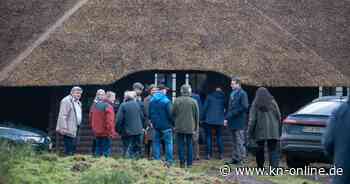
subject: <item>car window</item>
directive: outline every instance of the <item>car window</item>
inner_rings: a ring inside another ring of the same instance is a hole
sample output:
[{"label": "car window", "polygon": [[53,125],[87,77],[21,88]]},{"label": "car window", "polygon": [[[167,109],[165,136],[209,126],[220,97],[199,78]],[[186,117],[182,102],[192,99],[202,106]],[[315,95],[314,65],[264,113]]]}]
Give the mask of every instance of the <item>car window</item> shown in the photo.
[{"label": "car window", "polygon": [[329,101],[320,101],[322,102],[318,102],[312,103],[304,107],[295,113],[298,114],[306,114],[319,115],[323,115],[330,116],[333,111],[341,105],[341,102]]}]

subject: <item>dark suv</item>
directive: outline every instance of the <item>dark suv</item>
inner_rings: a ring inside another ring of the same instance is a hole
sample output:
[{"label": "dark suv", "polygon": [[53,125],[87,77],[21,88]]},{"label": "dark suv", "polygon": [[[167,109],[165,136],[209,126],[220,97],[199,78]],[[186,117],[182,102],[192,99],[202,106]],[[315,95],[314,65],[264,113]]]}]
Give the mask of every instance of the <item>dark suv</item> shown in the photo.
[{"label": "dark suv", "polygon": [[343,103],[347,102],[347,97],[329,96],[321,97],[314,100],[296,112],[288,116],[283,122],[282,134],[281,141],[281,145],[282,151],[286,156],[287,163],[288,167],[303,167],[308,164],[314,162],[330,162],[330,159],[325,156],[323,148],[321,144],[322,137],[324,132],[326,128],[326,124],[329,119],[332,112],[336,109]]}]

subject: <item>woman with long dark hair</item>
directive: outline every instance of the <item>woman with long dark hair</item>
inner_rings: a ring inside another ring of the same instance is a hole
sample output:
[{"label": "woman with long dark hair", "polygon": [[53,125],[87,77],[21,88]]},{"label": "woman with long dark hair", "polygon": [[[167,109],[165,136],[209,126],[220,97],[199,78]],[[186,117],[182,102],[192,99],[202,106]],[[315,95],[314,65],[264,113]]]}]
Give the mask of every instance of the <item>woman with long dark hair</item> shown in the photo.
[{"label": "woman with long dark hair", "polygon": [[249,120],[249,136],[256,141],[257,145],[256,159],[257,165],[261,169],[264,165],[265,160],[264,153],[264,147],[266,141],[269,153],[269,159],[271,167],[278,167],[279,161],[279,153],[277,144],[281,134],[281,114],[278,106],[274,98],[266,88],[260,87],[258,89],[250,111]]}]

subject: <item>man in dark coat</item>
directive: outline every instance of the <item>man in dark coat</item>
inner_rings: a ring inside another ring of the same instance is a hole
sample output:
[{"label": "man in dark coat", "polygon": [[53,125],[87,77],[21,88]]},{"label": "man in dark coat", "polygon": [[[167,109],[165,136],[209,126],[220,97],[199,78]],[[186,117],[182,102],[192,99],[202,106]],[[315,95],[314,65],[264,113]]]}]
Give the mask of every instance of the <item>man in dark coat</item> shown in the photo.
[{"label": "man in dark coat", "polygon": [[174,118],[175,124],[175,130],[177,134],[178,151],[179,153],[180,167],[185,167],[185,146],[187,149],[187,167],[191,167],[193,158],[193,151],[192,136],[197,132],[199,125],[199,111],[197,102],[192,98],[190,97],[191,93],[191,87],[188,85],[182,85],[181,88],[181,94],[182,96],[175,99],[172,111],[172,114]]},{"label": "man in dark coat", "polygon": [[159,90],[152,95],[151,101],[149,105],[149,117],[151,122],[151,126],[154,130],[152,139],[153,145],[152,149],[153,153],[153,158],[156,160],[160,160],[160,155],[161,139],[164,140],[165,146],[165,155],[167,164],[170,165],[173,163],[173,127],[174,125],[171,114],[172,104],[166,95],[168,89],[163,85],[159,85],[158,88]]},{"label": "man in dark coat", "polygon": [[225,99],[225,95],[220,87],[217,87],[213,92],[209,94],[204,104],[202,116],[203,122],[205,129],[206,134],[207,150],[207,159],[209,160],[212,156],[212,130],[214,129],[216,133],[216,137],[219,153],[219,159],[223,159],[223,145],[221,135],[224,124]]},{"label": "man in dark coat", "polygon": [[153,129],[151,126],[151,122],[149,116],[149,107],[150,101],[154,93],[158,90],[154,84],[151,84],[148,88],[147,90],[149,94],[148,95],[144,100],[143,103],[144,103],[145,121],[146,128],[145,135],[144,144],[145,142],[145,153],[147,158],[150,158],[151,148],[152,145]]},{"label": "man in dark coat", "polygon": [[[142,94],[144,89],[144,85],[143,84],[139,82],[135,82],[133,85],[133,91],[137,92],[136,93],[136,100],[137,102],[142,102]],[[141,104],[143,103],[139,103]]]},{"label": "man in dark coat", "polygon": [[348,101],[340,106],[339,108],[332,113],[330,120],[328,124],[326,132],[323,138],[323,144],[327,155],[333,159],[335,167],[343,170],[342,175],[338,175],[333,177],[332,184],[346,184],[350,183],[350,136],[349,132],[350,128],[350,98]]},{"label": "man in dark coat", "polygon": [[117,129],[120,133],[122,137],[123,147],[123,155],[128,158],[139,158],[141,155],[141,149],[143,137],[144,128],[145,128],[143,111],[140,106],[136,99],[137,94],[133,91],[127,91],[125,94],[125,101],[120,105],[117,116]]},{"label": "man in dark coat", "polygon": [[[142,97],[144,90],[144,85],[140,82],[135,82],[132,87],[134,92],[136,93],[136,103],[137,101],[139,105],[140,105],[144,115],[146,114],[144,106],[143,97]],[[142,142],[143,144],[144,138],[145,133],[144,131],[142,138]],[[142,145],[141,148],[141,152],[143,152],[143,150],[144,146]]]},{"label": "man in dark coat", "polygon": [[240,83],[240,78],[234,77],[231,82],[232,91],[229,98],[229,104],[227,113],[225,119],[224,124],[228,126],[231,129],[233,141],[233,146],[232,159],[230,164],[240,164],[246,155],[246,149],[244,145],[245,141],[245,131],[247,124],[247,119],[248,105],[249,107],[247,93],[242,89]]}]

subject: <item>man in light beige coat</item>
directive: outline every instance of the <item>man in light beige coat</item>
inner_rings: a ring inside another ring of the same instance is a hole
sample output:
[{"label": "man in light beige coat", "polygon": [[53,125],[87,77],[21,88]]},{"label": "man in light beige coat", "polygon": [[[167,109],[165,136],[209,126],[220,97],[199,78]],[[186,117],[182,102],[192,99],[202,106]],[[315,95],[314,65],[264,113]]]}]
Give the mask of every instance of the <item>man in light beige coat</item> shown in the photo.
[{"label": "man in light beige coat", "polygon": [[60,105],[60,109],[57,122],[56,131],[63,136],[64,144],[64,149],[65,155],[72,155],[75,153],[76,147],[76,139],[78,130],[80,125],[82,121],[82,112],[81,103],[79,100],[81,97],[83,90],[79,87],[73,87],[71,90],[70,95],[67,96],[62,99]]}]

